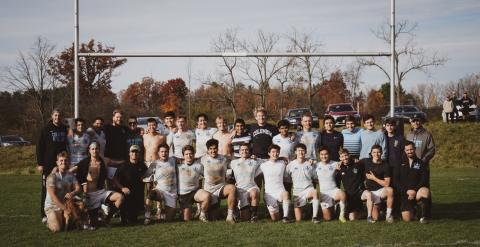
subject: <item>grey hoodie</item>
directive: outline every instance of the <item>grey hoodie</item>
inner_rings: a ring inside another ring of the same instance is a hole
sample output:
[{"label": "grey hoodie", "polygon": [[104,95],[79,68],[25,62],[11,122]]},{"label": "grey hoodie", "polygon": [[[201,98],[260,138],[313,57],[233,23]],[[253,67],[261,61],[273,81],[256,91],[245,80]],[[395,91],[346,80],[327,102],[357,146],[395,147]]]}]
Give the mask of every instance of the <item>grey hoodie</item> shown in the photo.
[{"label": "grey hoodie", "polygon": [[431,133],[429,133],[423,126],[415,130],[413,129],[407,134],[406,139],[413,142],[415,144],[415,148],[416,156],[419,158],[428,165],[430,160],[432,159],[435,154],[435,146],[433,137]]}]

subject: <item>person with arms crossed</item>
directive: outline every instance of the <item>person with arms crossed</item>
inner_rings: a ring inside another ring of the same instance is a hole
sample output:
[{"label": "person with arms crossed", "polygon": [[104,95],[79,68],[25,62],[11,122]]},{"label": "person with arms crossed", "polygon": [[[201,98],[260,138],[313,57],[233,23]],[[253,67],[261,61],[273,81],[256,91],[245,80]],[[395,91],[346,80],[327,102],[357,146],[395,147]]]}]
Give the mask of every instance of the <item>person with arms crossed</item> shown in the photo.
[{"label": "person with arms crossed", "polygon": [[364,129],[354,126],[356,125],[356,121],[355,117],[351,116],[347,116],[345,120],[345,126],[346,128],[342,130],[343,140],[344,138],[344,148],[348,149],[351,157],[358,160],[359,158],[362,145],[361,140],[361,133]]},{"label": "person with arms crossed", "polygon": [[265,160],[269,158],[268,148],[272,143],[272,137],[278,134],[277,128],[266,121],[267,117],[267,112],[263,109],[259,109],[255,111],[255,118],[257,123],[251,126],[252,146],[252,153],[256,158]]},{"label": "person with arms crossed", "polygon": [[57,162],[56,160],[57,167],[56,172],[52,172],[47,178],[46,184],[47,188],[47,193],[45,201],[45,208],[44,208],[47,218],[47,226],[50,231],[55,232],[61,231],[64,227],[64,211],[68,210],[65,205],[66,200],[73,199],[80,191],[80,186],[72,173],[68,172],[69,166],[69,159],[66,151],[62,151],[57,156]]},{"label": "person with arms crossed", "polygon": [[316,179],[315,168],[313,164],[313,160],[306,160],[305,156],[306,152],[306,146],[301,143],[295,145],[294,149],[297,158],[289,163],[286,168],[286,176],[291,178],[293,186],[294,209],[296,221],[299,222],[302,220],[302,208],[311,200],[313,210],[312,217],[312,222],[316,224],[320,222],[317,217],[319,208],[319,203],[317,191],[313,185],[313,180]]}]

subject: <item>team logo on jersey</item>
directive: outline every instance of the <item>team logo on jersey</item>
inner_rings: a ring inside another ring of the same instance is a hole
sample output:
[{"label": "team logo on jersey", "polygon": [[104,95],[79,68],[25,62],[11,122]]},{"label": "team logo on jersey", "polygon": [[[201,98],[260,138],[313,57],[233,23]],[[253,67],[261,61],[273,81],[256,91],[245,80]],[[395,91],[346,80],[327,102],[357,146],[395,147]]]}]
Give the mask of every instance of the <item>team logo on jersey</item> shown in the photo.
[{"label": "team logo on jersey", "polygon": [[357,168],[353,168],[352,172],[355,174],[359,173],[358,172],[358,169]]},{"label": "team logo on jersey", "polygon": [[398,147],[399,142],[397,141],[399,140],[395,140],[394,143],[394,147]]},{"label": "team logo on jersey", "polygon": [[415,169],[420,169],[420,164],[419,163],[415,163],[412,168]]}]

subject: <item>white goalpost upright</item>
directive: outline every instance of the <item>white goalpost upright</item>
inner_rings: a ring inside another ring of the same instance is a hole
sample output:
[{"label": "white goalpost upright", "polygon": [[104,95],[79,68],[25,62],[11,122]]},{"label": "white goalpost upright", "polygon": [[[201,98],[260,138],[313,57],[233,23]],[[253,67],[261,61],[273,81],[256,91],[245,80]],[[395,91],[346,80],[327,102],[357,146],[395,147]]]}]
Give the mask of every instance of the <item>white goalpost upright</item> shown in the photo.
[{"label": "white goalpost upright", "polygon": [[79,53],[79,0],[75,0],[75,5],[74,9],[75,15],[75,23],[74,27],[75,31],[74,48],[74,114],[75,118],[79,118],[79,57],[152,57],[177,58],[181,57],[188,58],[202,58],[241,57],[303,57],[307,56],[314,57],[361,57],[384,56],[389,56],[391,60],[390,83],[390,114],[392,118],[394,115],[394,105],[395,65],[396,61],[395,56],[395,0],[391,0],[391,12],[390,25],[391,47],[390,52],[332,52],[310,53],[286,52],[260,53],[233,52],[219,53],[185,52],[153,52],[131,53]]}]

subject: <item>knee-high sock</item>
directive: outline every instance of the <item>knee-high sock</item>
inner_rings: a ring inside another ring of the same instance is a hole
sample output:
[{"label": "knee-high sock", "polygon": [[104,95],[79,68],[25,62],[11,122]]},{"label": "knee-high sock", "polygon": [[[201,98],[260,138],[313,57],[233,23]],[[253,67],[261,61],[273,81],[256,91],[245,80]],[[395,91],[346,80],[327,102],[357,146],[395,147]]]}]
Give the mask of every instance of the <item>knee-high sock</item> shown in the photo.
[{"label": "knee-high sock", "polygon": [[290,203],[289,199],[288,202],[286,199],[285,202],[284,200],[282,204],[283,212],[283,216],[284,218],[288,217]]},{"label": "knee-high sock", "polygon": [[313,218],[316,218],[318,214],[319,206],[319,201],[318,199],[314,199],[313,201],[312,199],[312,206],[313,212],[312,214]]}]

